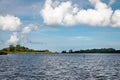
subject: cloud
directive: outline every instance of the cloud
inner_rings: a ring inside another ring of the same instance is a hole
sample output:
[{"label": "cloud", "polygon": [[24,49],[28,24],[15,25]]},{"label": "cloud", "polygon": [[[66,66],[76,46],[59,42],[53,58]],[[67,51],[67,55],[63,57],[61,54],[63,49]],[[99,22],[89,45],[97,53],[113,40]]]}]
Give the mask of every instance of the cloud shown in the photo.
[{"label": "cloud", "polygon": [[110,0],[108,5],[110,6],[117,0]]},{"label": "cloud", "polygon": [[15,44],[19,41],[18,34],[17,32],[13,32],[13,33],[10,38],[11,39],[7,40],[7,43],[10,44]]},{"label": "cloud", "polygon": [[[29,24],[28,26],[21,28],[20,27],[20,26],[22,23],[20,19],[19,18],[12,15],[8,15],[4,16],[0,16],[0,30],[3,31],[9,31],[14,33],[11,35],[9,41],[8,39],[6,43],[9,44],[15,44],[19,42],[23,42],[34,43],[36,44],[40,42],[35,42],[37,43],[30,41],[28,41],[26,37],[27,37],[27,33],[28,34],[32,31],[38,30],[40,27],[38,24]],[[2,42],[2,40],[0,40],[0,45]],[[18,34],[19,32],[19,36]]]},{"label": "cloud", "polygon": [[[1,15],[0,18],[0,30],[3,31],[9,31],[13,32],[13,33],[10,38],[11,39],[7,40],[7,44],[16,44],[19,40],[17,31],[21,28],[19,28],[22,23],[20,19],[19,18],[12,15],[3,15],[5,16]],[[4,43],[3,42],[3,44],[4,44]]]},{"label": "cloud", "polygon": [[[41,1],[35,0],[29,0],[29,2],[24,0],[0,0],[0,14],[4,14],[2,15],[7,14],[14,14],[14,15],[23,17],[24,16],[31,17],[36,16],[34,17],[39,16],[39,10],[42,8],[44,0],[39,0]],[[32,7],[35,6],[34,8]]]},{"label": "cloud", "polygon": [[74,36],[76,37],[71,37],[71,40],[86,40],[84,41],[92,40],[92,38],[85,36]]},{"label": "cloud", "polygon": [[26,43],[35,44],[45,44],[45,42],[44,42],[36,41],[38,42],[34,41],[29,40],[31,39],[26,38]]},{"label": "cloud", "polygon": [[26,34],[30,33],[32,31],[37,30],[41,27],[39,25],[33,24],[29,24],[29,25],[23,28],[21,33],[25,35]]},{"label": "cloud", "polygon": [[22,24],[19,18],[12,15],[8,15],[4,16],[0,16],[0,30],[5,31],[17,31],[18,30],[20,25]]},{"label": "cloud", "polygon": [[113,27],[119,26],[120,28],[120,10],[116,10],[113,15],[112,18],[112,26],[115,26]]},{"label": "cloud", "polygon": [[31,41],[27,38],[27,34],[28,34],[32,31],[38,30],[40,27],[40,25],[36,24],[29,24],[29,25],[23,28],[21,32],[22,38],[21,38],[23,43],[36,43]]},{"label": "cloud", "polygon": [[[73,5],[71,1],[59,2],[60,3],[54,6],[52,5],[54,5],[54,1],[52,0],[46,0],[44,7],[40,12],[41,15],[43,19],[45,24],[53,26],[58,25],[65,25],[70,26],[78,24],[82,24],[92,26],[107,26],[116,27],[120,27],[120,20],[119,22],[120,16],[120,10],[116,10],[114,11],[105,3],[104,3],[100,0],[89,0],[89,1],[93,6],[94,8],[89,9],[85,10],[87,9],[81,9],[77,7],[77,4],[75,4]],[[111,0],[110,3],[110,4],[113,3],[113,0]]]}]

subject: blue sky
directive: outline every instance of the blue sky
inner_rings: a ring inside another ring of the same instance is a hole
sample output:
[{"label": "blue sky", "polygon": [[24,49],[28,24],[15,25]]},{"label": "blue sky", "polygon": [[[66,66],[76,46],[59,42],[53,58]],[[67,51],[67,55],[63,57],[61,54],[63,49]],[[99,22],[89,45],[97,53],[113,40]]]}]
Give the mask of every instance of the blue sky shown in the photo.
[{"label": "blue sky", "polygon": [[[14,44],[20,43],[20,44],[33,49],[42,50],[47,49],[51,51],[59,51],[73,49],[73,50],[97,48],[111,48],[120,49],[120,28],[119,24],[117,27],[112,27],[112,25],[103,26],[103,25],[94,26],[94,25],[92,26],[88,24],[76,24],[76,23],[73,25],[62,25],[60,24],[54,25],[50,23],[49,25],[48,22],[45,22],[45,18],[39,13],[44,9],[45,1],[45,0],[4,0],[0,0],[0,15],[13,15],[19,18],[21,21],[20,29],[21,29],[30,24],[39,24],[40,26],[40,28],[38,29],[32,30],[27,34],[25,35],[25,39],[30,40],[26,42],[22,41],[21,34],[21,33],[19,30],[17,33],[20,41]],[[5,31],[1,29],[0,32],[0,49],[1,49],[8,46],[9,44],[6,43],[9,39],[11,36],[13,32],[17,32],[15,31]],[[71,0],[72,4],[77,4],[78,8],[88,10],[86,9],[93,8],[93,7],[88,0]],[[111,7],[113,11],[118,10],[120,9],[120,2],[119,0],[115,0],[115,2],[109,6]],[[111,1],[109,0],[100,0],[103,2],[107,4]],[[64,2],[66,2],[66,0],[61,1]],[[55,19],[53,18],[54,19],[49,19],[51,20]],[[92,22],[90,21],[89,21],[90,23]],[[46,14],[49,15],[51,14]]]}]

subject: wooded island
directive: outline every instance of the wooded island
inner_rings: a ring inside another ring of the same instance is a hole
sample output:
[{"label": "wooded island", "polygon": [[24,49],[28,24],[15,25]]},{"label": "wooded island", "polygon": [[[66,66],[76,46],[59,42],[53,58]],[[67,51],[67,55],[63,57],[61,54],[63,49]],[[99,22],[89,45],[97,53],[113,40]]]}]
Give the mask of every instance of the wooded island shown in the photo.
[{"label": "wooded island", "polygon": [[30,49],[26,47],[22,46],[18,44],[19,45],[13,46],[15,45],[9,45],[9,47],[8,48],[4,48],[0,50],[0,53],[1,55],[6,54],[33,54],[31,53],[36,54],[53,54],[55,52],[51,52],[48,50],[38,50]]}]

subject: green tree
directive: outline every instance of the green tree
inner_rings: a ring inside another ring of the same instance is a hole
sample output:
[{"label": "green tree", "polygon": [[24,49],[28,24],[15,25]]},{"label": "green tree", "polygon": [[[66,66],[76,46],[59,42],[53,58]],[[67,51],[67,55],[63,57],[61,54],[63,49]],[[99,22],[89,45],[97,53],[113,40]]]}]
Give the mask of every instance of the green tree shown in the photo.
[{"label": "green tree", "polygon": [[71,49],[70,48],[69,53],[73,53],[73,50]]},{"label": "green tree", "polygon": [[65,50],[60,53],[67,53]]},{"label": "green tree", "polygon": [[20,51],[21,49],[21,48],[20,44],[17,44],[15,49],[16,51]]},{"label": "green tree", "polygon": [[9,51],[13,52],[14,50],[15,52],[15,48],[14,45],[9,45]]}]

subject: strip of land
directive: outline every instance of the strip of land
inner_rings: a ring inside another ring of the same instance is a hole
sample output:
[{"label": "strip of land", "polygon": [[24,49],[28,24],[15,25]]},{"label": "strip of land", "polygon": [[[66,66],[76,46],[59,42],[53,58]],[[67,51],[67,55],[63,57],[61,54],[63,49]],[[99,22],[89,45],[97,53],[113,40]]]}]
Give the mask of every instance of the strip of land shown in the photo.
[{"label": "strip of land", "polygon": [[[57,52],[52,52],[48,50],[38,50],[30,49],[26,47],[22,46],[18,44],[19,45],[13,46],[15,45],[10,45],[9,47],[1,49],[0,51],[0,55],[13,54],[57,54],[59,53]],[[66,54],[75,53],[118,53],[119,55],[120,51],[120,50],[118,50],[111,48],[102,48],[100,49],[93,49],[79,50],[75,50],[75,51],[71,49],[69,51],[63,50],[65,51],[59,52],[60,53],[64,54],[68,53]]]}]

